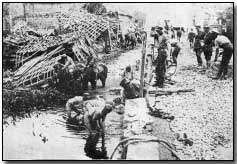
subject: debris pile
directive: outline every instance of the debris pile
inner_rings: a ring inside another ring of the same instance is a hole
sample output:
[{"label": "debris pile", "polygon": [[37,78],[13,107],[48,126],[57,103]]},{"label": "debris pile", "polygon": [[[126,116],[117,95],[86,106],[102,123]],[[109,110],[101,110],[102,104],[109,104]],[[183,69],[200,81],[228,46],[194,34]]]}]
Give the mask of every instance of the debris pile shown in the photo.
[{"label": "debris pile", "polygon": [[110,32],[114,31],[114,29],[118,28],[119,23],[117,22],[110,23],[110,19],[104,17],[99,15],[91,14],[84,10],[80,10],[75,13],[73,12],[57,13],[56,17],[58,19],[61,32],[61,35],[57,35],[57,32],[49,34],[35,31],[29,27],[28,27],[26,22],[22,22],[16,25],[13,31],[13,34],[8,36],[4,41],[6,43],[16,47],[15,59],[15,65],[18,69],[14,73],[13,82],[13,86],[18,87],[27,87],[38,86],[47,83],[52,77],[55,73],[54,67],[58,62],[63,54],[65,54],[70,57],[71,57],[75,64],[80,63],[86,64],[88,62],[88,58],[92,58],[96,59],[98,57],[97,54],[98,47],[96,44],[96,40],[100,37],[108,37]]}]

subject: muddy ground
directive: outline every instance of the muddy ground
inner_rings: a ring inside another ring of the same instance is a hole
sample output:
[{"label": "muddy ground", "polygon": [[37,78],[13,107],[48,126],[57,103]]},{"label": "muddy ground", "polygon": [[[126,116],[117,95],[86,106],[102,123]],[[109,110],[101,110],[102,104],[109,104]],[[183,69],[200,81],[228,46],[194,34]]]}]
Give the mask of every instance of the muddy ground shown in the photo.
[{"label": "muddy ground", "polygon": [[[231,60],[229,77],[227,80],[217,81],[210,78],[209,76],[213,76],[216,72],[211,69],[206,71],[205,67],[197,67],[197,63],[195,54],[189,47],[184,37],[181,43],[182,50],[178,58],[178,64],[177,73],[171,78],[176,83],[173,85],[166,85],[165,88],[192,88],[196,92],[175,94],[167,96],[161,96],[157,98],[160,102],[156,104],[157,108],[161,109],[165,112],[175,116],[174,120],[170,122],[164,119],[156,118],[153,124],[153,134],[160,138],[165,138],[174,144],[180,158],[190,160],[233,159],[233,72],[233,60]],[[114,111],[109,114],[106,119],[106,129],[107,133],[104,138],[104,144],[102,137],[94,136],[90,136],[83,131],[78,132],[72,127],[66,126],[62,117],[64,113],[64,107],[47,111],[43,111],[33,114],[30,118],[21,119],[13,123],[11,119],[5,121],[3,136],[3,158],[8,159],[107,159],[121,138],[122,116]],[[109,94],[109,89],[119,86],[122,71],[128,65],[134,65],[137,59],[141,59],[141,47],[137,49],[123,53],[114,59],[107,62],[109,73],[105,89],[100,87],[102,83],[98,82],[98,90],[93,94],[102,94],[106,99],[110,100],[115,97]],[[166,149],[160,149],[160,159],[165,160],[174,159]],[[187,145],[184,141],[177,141],[178,135],[182,138],[184,134],[193,142],[192,146]],[[89,144],[93,148],[88,150]]]}]

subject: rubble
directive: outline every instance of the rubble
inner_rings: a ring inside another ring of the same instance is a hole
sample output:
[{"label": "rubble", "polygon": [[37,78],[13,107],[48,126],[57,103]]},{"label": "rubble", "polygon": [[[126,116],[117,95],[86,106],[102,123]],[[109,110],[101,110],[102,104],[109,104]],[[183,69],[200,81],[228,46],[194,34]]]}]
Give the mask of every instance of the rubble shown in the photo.
[{"label": "rubble", "polygon": [[[76,13],[72,12],[58,13],[57,18],[65,31],[62,35],[55,35],[41,34],[35,31],[28,26],[26,22],[20,22],[15,26],[13,31],[13,35],[9,35],[5,40],[6,43],[19,47],[16,53],[16,67],[20,67],[15,73],[13,85],[16,87],[22,86],[25,87],[38,86],[46,82],[51,79],[54,73],[53,67],[57,62],[61,54],[65,53],[70,55],[76,63],[86,63],[89,56],[91,56],[94,58],[98,58],[96,51],[99,47],[95,43],[96,39],[102,35],[104,35],[104,31],[116,28],[118,24],[113,20],[111,24],[109,19],[102,16],[91,14],[83,10],[81,10]],[[94,47],[94,46],[98,48],[96,49]]]}]

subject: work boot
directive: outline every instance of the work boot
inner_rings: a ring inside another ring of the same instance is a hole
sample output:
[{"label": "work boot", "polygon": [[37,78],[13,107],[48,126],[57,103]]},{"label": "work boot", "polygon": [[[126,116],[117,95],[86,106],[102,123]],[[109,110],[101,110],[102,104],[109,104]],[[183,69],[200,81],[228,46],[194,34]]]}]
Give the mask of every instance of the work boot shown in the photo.
[{"label": "work boot", "polygon": [[212,79],[217,80],[218,80],[222,77],[218,75]]},{"label": "work boot", "polygon": [[209,69],[211,64],[210,61],[207,61],[207,69]]},{"label": "work boot", "polygon": [[165,86],[162,84],[158,84],[159,89],[160,88],[163,88]]},{"label": "work boot", "polygon": [[220,80],[226,80],[227,79],[227,75],[222,75],[220,78]]},{"label": "work boot", "polygon": [[156,87],[158,86],[158,83],[156,83],[151,86]]},{"label": "work boot", "polygon": [[199,63],[197,67],[200,68],[202,68],[202,64]]}]

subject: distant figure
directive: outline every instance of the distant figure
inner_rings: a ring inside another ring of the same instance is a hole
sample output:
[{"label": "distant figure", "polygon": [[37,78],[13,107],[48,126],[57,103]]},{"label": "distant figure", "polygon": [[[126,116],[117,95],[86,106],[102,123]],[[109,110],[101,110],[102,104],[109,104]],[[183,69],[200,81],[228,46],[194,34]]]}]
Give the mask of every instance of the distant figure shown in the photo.
[{"label": "distant figure", "polygon": [[171,39],[174,39],[175,37],[175,32],[173,28],[171,28]]},{"label": "distant figure", "polygon": [[165,34],[164,35],[162,30],[157,30],[157,31],[159,35],[159,42],[158,51],[158,55],[156,59],[156,84],[153,85],[156,86],[157,86],[162,88],[164,84],[165,79],[166,67],[166,61],[168,54],[168,38]]},{"label": "distant figure", "polygon": [[195,32],[194,34],[193,29],[191,29],[191,30],[188,34],[188,40],[190,44],[190,48],[194,47],[193,46],[195,36]]},{"label": "distant figure", "polygon": [[201,32],[199,28],[197,28],[197,35],[195,36],[194,49],[195,52],[197,57],[198,66],[202,66],[202,60],[201,56],[203,49],[203,44],[204,44],[203,42],[205,34],[202,30]]},{"label": "distant figure", "polygon": [[139,82],[135,81],[137,80],[132,80],[132,81],[126,78],[124,78],[120,83],[120,85],[123,89],[123,99],[131,99],[138,98],[139,96],[139,89],[140,85]]},{"label": "distant figure", "polygon": [[73,70],[75,66],[75,64],[73,60],[73,59],[65,54],[64,53],[61,57],[61,58],[58,62],[63,65],[62,70],[66,70],[68,72],[74,71]]},{"label": "distant figure", "polygon": [[157,47],[158,47],[159,41],[159,34],[157,32],[155,27],[153,27],[151,28],[150,37],[154,37],[154,46]]},{"label": "distant figure", "polygon": [[126,67],[125,70],[122,75],[122,79],[126,78],[127,79],[131,81],[132,79],[133,81],[133,72],[131,66],[130,65]]},{"label": "distant figure", "polygon": [[203,50],[206,61],[207,68],[209,68],[211,64],[211,58],[213,50],[212,48],[214,45],[214,40],[212,38],[212,34],[213,36],[212,32],[209,31],[209,27],[205,27],[205,34],[206,32],[204,39],[204,43]]},{"label": "distant figure", "polygon": [[180,42],[181,37],[182,33],[183,32],[179,29],[178,31],[177,29],[177,40]]},{"label": "distant figure", "polygon": [[177,58],[179,53],[181,49],[177,42],[175,41],[171,43],[171,45],[172,49],[171,54],[173,61],[173,63],[177,65]]}]

